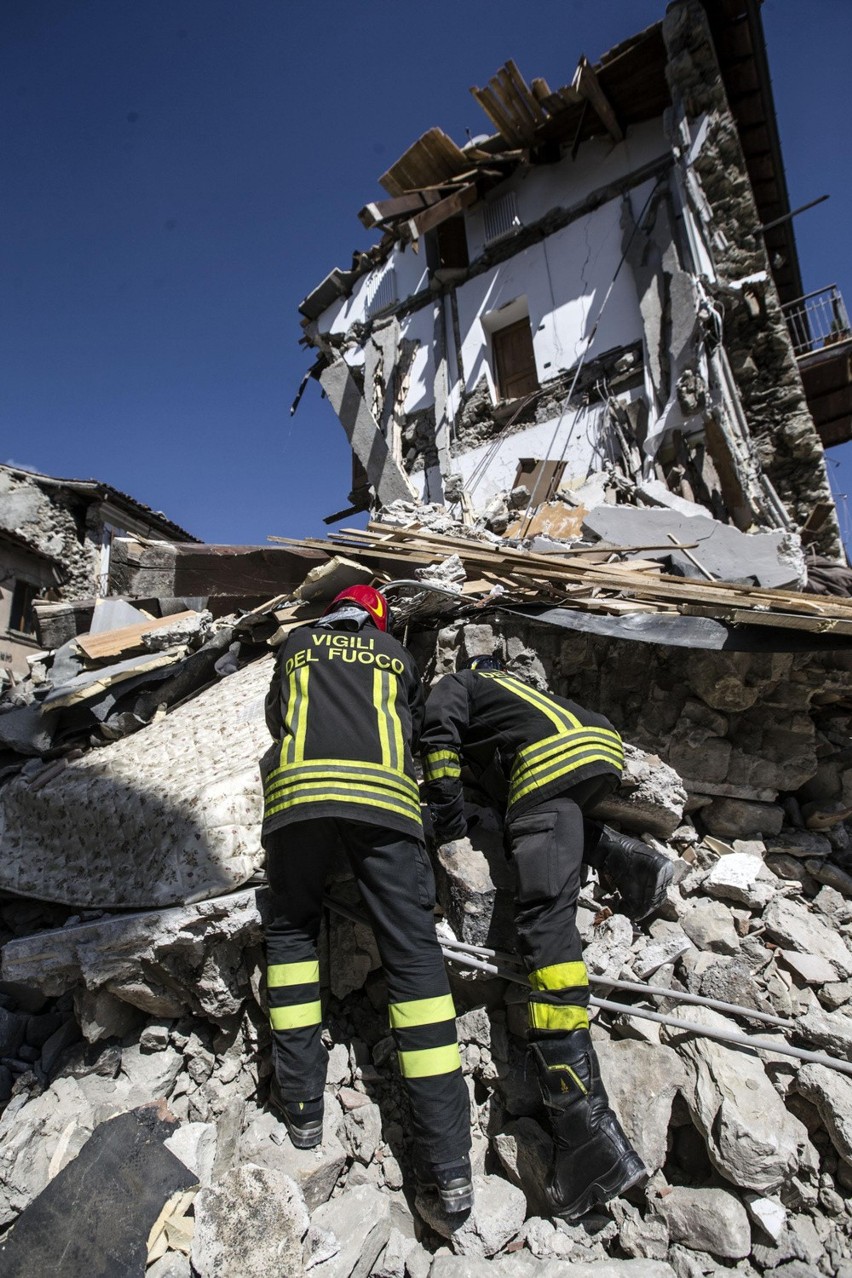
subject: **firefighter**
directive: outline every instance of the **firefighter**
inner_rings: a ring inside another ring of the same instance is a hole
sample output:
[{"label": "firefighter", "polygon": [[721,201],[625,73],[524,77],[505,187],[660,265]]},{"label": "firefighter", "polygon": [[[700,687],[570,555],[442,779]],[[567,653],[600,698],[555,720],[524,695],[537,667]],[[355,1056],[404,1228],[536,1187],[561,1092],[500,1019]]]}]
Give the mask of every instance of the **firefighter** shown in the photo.
[{"label": "firefighter", "polygon": [[266,722],[276,743],[260,763],[264,782],[264,839],[274,916],[266,929],[267,978],[274,1065],[270,1097],[297,1148],[309,1148],[321,1142],[327,1054],[321,1041],[322,1015],[317,947],[325,872],[338,845],[345,850],[371,918],[387,981],[390,1023],[396,1040],[400,1070],[410,1098],[420,1185],[437,1191],[445,1211],[462,1212],[472,1203],[468,1093],[462,1077],[452,998],[434,923],[434,880],[426,851],[411,752],[422,724],[423,696],[419,675],[408,651],[389,633],[386,597],[369,586],[353,586],[341,592],[318,621],[293,631],[280,648],[266,701]]},{"label": "firefighter", "polygon": [[617,786],[623,764],[623,742],[608,720],[562,697],[542,693],[506,671],[498,654],[471,658],[459,672],[443,677],[430,693],[420,745],[436,840],[444,842],[466,835],[461,768],[463,762],[494,793],[495,777],[504,783],[507,846],[516,871],[515,919],[519,948],[530,978],[529,1043],[551,1124],[556,1149],[547,1189],[554,1212],[576,1220],[596,1204],[624,1192],[648,1175],[641,1159],[629,1144],[607,1099],[589,1032],[589,982],[575,919],[587,830],[599,865],[619,878],[633,857],[640,883],[629,900],[634,911],[647,913],[672,878],[667,859],[640,845],[650,855],[647,860],[630,845],[639,842],[586,824],[584,814]]}]

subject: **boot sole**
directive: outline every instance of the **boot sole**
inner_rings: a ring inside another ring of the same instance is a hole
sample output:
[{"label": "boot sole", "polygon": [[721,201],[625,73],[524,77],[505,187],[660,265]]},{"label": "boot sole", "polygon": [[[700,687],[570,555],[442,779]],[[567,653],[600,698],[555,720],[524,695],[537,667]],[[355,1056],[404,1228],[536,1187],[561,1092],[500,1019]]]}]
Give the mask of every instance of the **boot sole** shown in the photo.
[{"label": "boot sole", "polygon": [[648,1170],[638,1155],[632,1154],[615,1165],[609,1175],[592,1182],[580,1196],[568,1205],[554,1205],[554,1214],[570,1223],[581,1218],[595,1206],[622,1195],[648,1177]]},{"label": "boot sole", "polygon": [[448,1214],[457,1214],[469,1210],[473,1204],[473,1192],[472,1185],[468,1185],[457,1189],[437,1191],[443,1211]]}]

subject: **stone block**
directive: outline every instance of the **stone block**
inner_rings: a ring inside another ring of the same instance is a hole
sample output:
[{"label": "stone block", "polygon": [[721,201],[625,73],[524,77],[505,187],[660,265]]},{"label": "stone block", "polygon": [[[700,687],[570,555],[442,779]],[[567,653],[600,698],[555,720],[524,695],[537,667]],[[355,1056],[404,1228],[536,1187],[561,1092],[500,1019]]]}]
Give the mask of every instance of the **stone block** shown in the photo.
[{"label": "stone block", "polygon": [[728,1260],[740,1260],[748,1256],[751,1249],[751,1232],[747,1212],[738,1198],[723,1189],[674,1186],[656,1201],[656,1209],[667,1223],[672,1241],[687,1244],[691,1250],[703,1251]]},{"label": "stone block", "polygon": [[417,1212],[435,1232],[448,1239],[452,1249],[457,1255],[491,1257],[501,1250],[520,1230],[526,1214],[526,1199],[523,1191],[503,1178],[495,1175],[480,1175],[473,1178],[474,1202],[470,1212],[462,1216],[450,1216],[442,1211],[437,1195],[419,1192],[416,1201]]},{"label": "stone block", "polygon": [[326,1105],[322,1144],[314,1149],[298,1150],[291,1143],[284,1124],[271,1113],[261,1113],[249,1126],[240,1139],[238,1157],[241,1162],[250,1162],[286,1176],[297,1184],[311,1212],[328,1200],[346,1163],[347,1153],[334,1132],[340,1117],[339,1107],[333,1103]]},{"label": "stone block", "polygon": [[214,1184],[201,1190],[194,1201],[195,1225],[191,1256],[193,1271],[201,1278],[232,1278],[237,1273],[243,1278],[267,1278],[271,1274],[296,1274],[302,1272],[302,1242],[310,1222],[305,1202],[295,1182],[279,1172],[245,1163]]},{"label": "stone block", "polygon": [[388,1243],[391,1229],[391,1200],[388,1195],[369,1185],[361,1185],[338,1198],[323,1204],[314,1211],[311,1220],[311,1226],[330,1232],[337,1240],[340,1249],[333,1255],[313,1267],[311,1271],[318,1278],[368,1278],[378,1258]]},{"label": "stone block", "polygon": [[671,1048],[627,1039],[618,1041],[600,1041],[596,1046],[602,1078],[612,1105],[628,1137],[651,1173],[662,1167],[666,1158],[668,1128],[675,1094],[687,1084],[687,1073],[676,1053]]},{"label": "stone block", "polygon": [[766,908],[763,917],[768,937],[784,948],[820,958],[833,967],[837,978],[844,979],[852,976],[852,952],[837,931],[829,927],[816,913],[800,903],[786,898],[776,897]]},{"label": "stone block", "polygon": [[783,809],[777,805],[730,798],[717,798],[702,809],[702,820],[711,834],[724,838],[748,838],[754,836],[766,838],[780,834],[784,819]]},{"label": "stone block", "polygon": [[761,909],[778,893],[777,879],[767,870],[761,857],[740,853],[733,853],[721,858],[711,869],[704,879],[702,888],[710,896],[739,903],[754,909]]}]

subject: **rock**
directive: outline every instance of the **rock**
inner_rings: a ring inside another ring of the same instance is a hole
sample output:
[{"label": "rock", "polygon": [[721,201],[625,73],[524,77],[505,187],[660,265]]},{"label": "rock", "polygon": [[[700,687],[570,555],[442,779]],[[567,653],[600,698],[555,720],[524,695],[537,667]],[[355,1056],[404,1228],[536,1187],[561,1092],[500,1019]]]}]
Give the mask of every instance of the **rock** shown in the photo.
[{"label": "rock", "polygon": [[25,1040],[27,1044],[37,1047],[42,1047],[60,1026],[65,1018],[57,1011],[29,1017],[27,1021]]},{"label": "rock", "polygon": [[283,1123],[270,1113],[262,1113],[250,1125],[240,1139],[239,1158],[285,1175],[298,1185],[310,1210],[313,1211],[329,1198],[346,1163],[346,1151],[334,1132],[341,1113],[336,1104],[327,1102],[323,1128],[323,1139],[320,1146],[307,1150],[296,1149],[290,1141]]},{"label": "rock", "polygon": [[435,1232],[448,1239],[454,1252],[460,1255],[491,1257],[501,1250],[520,1230],[526,1214],[526,1199],[522,1191],[501,1177],[493,1175],[481,1175],[473,1177],[474,1201],[471,1211],[463,1216],[449,1216],[442,1211],[436,1195],[418,1193],[416,1203],[418,1213]]},{"label": "rock", "polygon": [[848,1164],[852,1164],[852,1079],[828,1067],[816,1064],[807,1064],[799,1072],[792,1085],[793,1089],[816,1107],[837,1153]]},{"label": "rock", "polygon": [[350,1154],[359,1161],[366,1165],[371,1162],[382,1139],[382,1118],[380,1108],[374,1103],[369,1101],[365,1104],[348,1112],[343,1121],[343,1131]]},{"label": "rock", "polygon": [[773,876],[767,871],[761,858],[743,853],[733,853],[720,859],[704,879],[702,889],[711,896],[744,904],[750,908],[761,909],[777,894],[778,886]]},{"label": "rock", "polygon": [[846,898],[852,898],[852,875],[847,872],[830,860],[821,861],[807,860],[805,864],[806,870],[816,881],[832,888]]},{"label": "rock", "polygon": [[680,826],[687,799],[686,789],[677,773],[656,755],[647,753],[625,742],[625,764],[621,784],[618,790],[596,806],[594,814],[597,819],[614,822],[638,833],[647,832],[665,840]]},{"label": "rock", "polygon": [[508,1256],[489,1259],[473,1256],[436,1256],[428,1273],[428,1278],[676,1278],[675,1270],[666,1261],[639,1259],[618,1259],[595,1261],[566,1261],[562,1260],[540,1261],[522,1251]]},{"label": "rock", "polygon": [[406,1259],[418,1245],[414,1237],[403,1233],[397,1226],[392,1226],[386,1247],[375,1266],[371,1278],[404,1278],[406,1267]]},{"label": "rock", "polygon": [[737,1260],[747,1257],[751,1249],[751,1232],[747,1212],[738,1198],[722,1189],[692,1188],[673,1186],[668,1193],[658,1199],[655,1206],[666,1222],[673,1241],[682,1243],[694,1250],[706,1251],[721,1258]]},{"label": "rock", "polygon": [[169,1045],[170,1028],[168,1024],[149,1023],[140,1034],[139,1041],[140,1052],[149,1053],[163,1050]]},{"label": "rock", "polygon": [[740,949],[740,943],[730,913],[726,907],[719,902],[699,900],[691,904],[680,917],[680,923],[688,938],[701,950],[708,950],[715,953],[733,955]]},{"label": "rock", "polygon": [[[816,1156],[803,1125],[787,1111],[758,1058],[706,1038],[680,1036],[674,1028],[664,1030],[666,1040],[676,1045],[678,1054],[688,1065],[689,1080],[683,1092],[692,1121],[704,1137],[709,1157],[720,1173],[732,1184],[764,1194],[773,1193],[807,1160],[813,1168]],[[672,1013],[675,1017],[727,1029],[729,1022],[710,1009],[692,1006]]]},{"label": "rock", "polygon": [[730,1002],[768,1012],[773,1011],[768,1001],[756,988],[751,969],[743,957],[730,962],[716,961],[700,975],[699,993],[705,997]]},{"label": "rock", "polygon": [[711,834],[724,838],[748,838],[754,836],[768,838],[779,834],[783,826],[784,816],[783,808],[774,804],[731,798],[716,798],[701,810],[701,818]]},{"label": "rock", "polygon": [[560,1232],[550,1220],[537,1217],[526,1221],[524,1236],[525,1245],[537,1259],[551,1259],[568,1258],[575,1250],[575,1243],[564,1233]]},{"label": "rock", "polygon": [[228,1173],[214,1185],[202,1189],[194,1200],[195,1226],[191,1255],[193,1270],[202,1278],[268,1278],[269,1274],[298,1274],[302,1268],[302,1242],[310,1222],[305,1202],[295,1182],[281,1173],[248,1163]]},{"label": "rock", "polygon": [[214,1123],[184,1123],[169,1137],[164,1141],[165,1146],[196,1176],[200,1184],[207,1185],[211,1183],[215,1163],[217,1139],[217,1130]]},{"label": "rock", "polygon": [[436,880],[437,897],[452,930],[458,940],[473,944],[487,944],[499,948],[514,949],[515,941],[512,898],[513,884],[512,870],[506,858],[501,835],[478,824],[470,832],[470,837],[450,842],[437,849]]},{"label": "rock", "polygon": [[832,847],[828,837],[806,830],[796,829],[786,829],[776,836],[766,841],[767,853],[789,855],[803,859],[816,858],[821,859],[831,855]]},{"label": "rock", "polygon": [[834,982],[824,984],[819,992],[820,1001],[828,1010],[833,1011],[848,1004],[852,1001],[852,981]]},{"label": "rock", "polygon": [[824,958],[818,955],[800,953],[794,950],[781,949],[776,952],[777,959],[797,976],[803,983],[818,986],[834,982],[837,974],[836,968]]},{"label": "rock", "polygon": [[69,1047],[80,1039],[80,1030],[75,1020],[69,1019],[62,1024],[48,1039],[43,1046],[41,1053],[41,1067],[45,1075],[51,1076],[63,1053]]},{"label": "rock", "polygon": [[[640,947],[633,962],[633,966],[638,980],[648,980],[663,967],[674,963],[679,957],[693,948],[693,943],[683,930],[677,925],[665,923],[666,931],[664,935],[654,935],[651,939],[640,942]],[[654,930],[658,930],[658,925],[654,924]]]},{"label": "rock", "polygon": [[24,1038],[27,1026],[27,1018],[10,1011],[0,1006],[0,1057],[14,1057]]},{"label": "rock", "polygon": [[373,932],[368,925],[352,921],[332,911],[328,923],[329,983],[332,994],[341,1000],[354,991],[362,988],[369,974],[380,966],[380,959]]},{"label": "rock", "polygon": [[177,907],[132,914],[114,915],[12,940],[2,950],[2,974],[4,979],[32,984],[54,996],[81,984],[92,990],[107,989],[161,1020],[180,1015],[186,1010],[216,1018],[237,1013],[251,989],[243,951],[262,942],[262,927],[258,901],[259,889],[248,889],[229,896]]},{"label": "rock", "polygon": [[545,1187],[552,1157],[552,1140],[540,1124],[530,1117],[522,1117],[507,1124],[505,1128],[492,1138],[492,1143],[509,1180],[524,1192],[530,1212],[549,1217],[550,1207],[546,1196]]},{"label": "rock", "polygon": [[787,1212],[781,1202],[774,1198],[770,1198],[747,1192],[744,1196],[745,1204],[749,1214],[767,1236],[776,1243],[784,1233],[787,1223]]},{"label": "rock", "polygon": [[308,1271],[317,1265],[336,1256],[340,1250],[340,1243],[333,1231],[313,1225],[310,1225],[303,1244],[303,1258],[305,1270]]},{"label": "rock", "polygon": [[145,1270],[145,1278],[192,1278],[189,1257],[174,1251],[168,1251]]},{"label": "rock", "polygon": [[176,1079],[184,1067],[183,1054],[173,1047],[168,1047],[156,1053],[143,1052],[139,1043],[124,1048],[122,1052],[121,1069],[132,1085],[143,1096],[149,1099],[169,1096]]},{"label": "rock", "polygon": [[334,1256],[316,1265],[311,1271],[315,1278],[365,1278],[372,1273],[375,1262],[388,1243],[391,1227],[391,1201],[388,1195],[371,1186],[362,1185],[319,1207],[312,1215],[311,1223],[313,1227],[328,1231],[336,1237],[340,1249]]},{"label": "rock", "polygon": [[592,975],[620,977],[624,967],[632,958],[633,929],[629,921],[622,914],[613,914],[594,928],[594,939],[584,947],[583,958],[587,968]]},{"label": "rock", "polygon": [[805,1014],[797,1018],[797,1028],[810,1043],[827,1050],[846,1062],[852,1060],[852,1017],[844,1014],[833,1014],[822,1009],[814,1002]]},{"label": "rock", "polygon": [[604,1041],[595,1044],[602,1078],[612,1105],[629,1139],[651,1172],[663,1166],[666,1156],[668,1127],[675,1093],[687,1084],[687,1072],[675,1052],[670,1048],[632,1040]]},{"label": "rock", "polygon": [[852,953],[837,932],[831,928],[817,915],[798,902],[777,896],[765,910],[763,917],[767,935],[784,949],[789,949],[821,958],[833,966],[839,978],[843,979],[852,976]]}]

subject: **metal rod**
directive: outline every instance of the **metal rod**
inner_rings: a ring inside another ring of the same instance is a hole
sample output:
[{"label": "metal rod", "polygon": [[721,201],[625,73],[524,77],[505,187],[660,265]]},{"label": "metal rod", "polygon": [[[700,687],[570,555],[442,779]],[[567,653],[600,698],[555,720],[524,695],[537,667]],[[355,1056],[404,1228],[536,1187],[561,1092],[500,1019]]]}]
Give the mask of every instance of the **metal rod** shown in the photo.
[{"label": "metal rod", "polygon": [[[795,1029],[795,1023],[789,1019],[747,1007],[690,993],[638,982],[594,975],[589,973],[589,982],[593,985],[666,998],[685,1003],[709,1007],[725,1013],[733,1013],[757,1020],[789,1031]],[[499,962],[520,966],[517,957],[483,947],[455,941],[442,941],[441,945],[445,952],[449,949],[461,951],[483,957],[493,957]]]},{"label": "metal rod", "polygon": [[828,199],[829,195],[825,194],[779,217],[761,225],[757,228],[757,232],[763,233],[775,227],[791,220],[796,216],[801,213],[820,204]]}]

